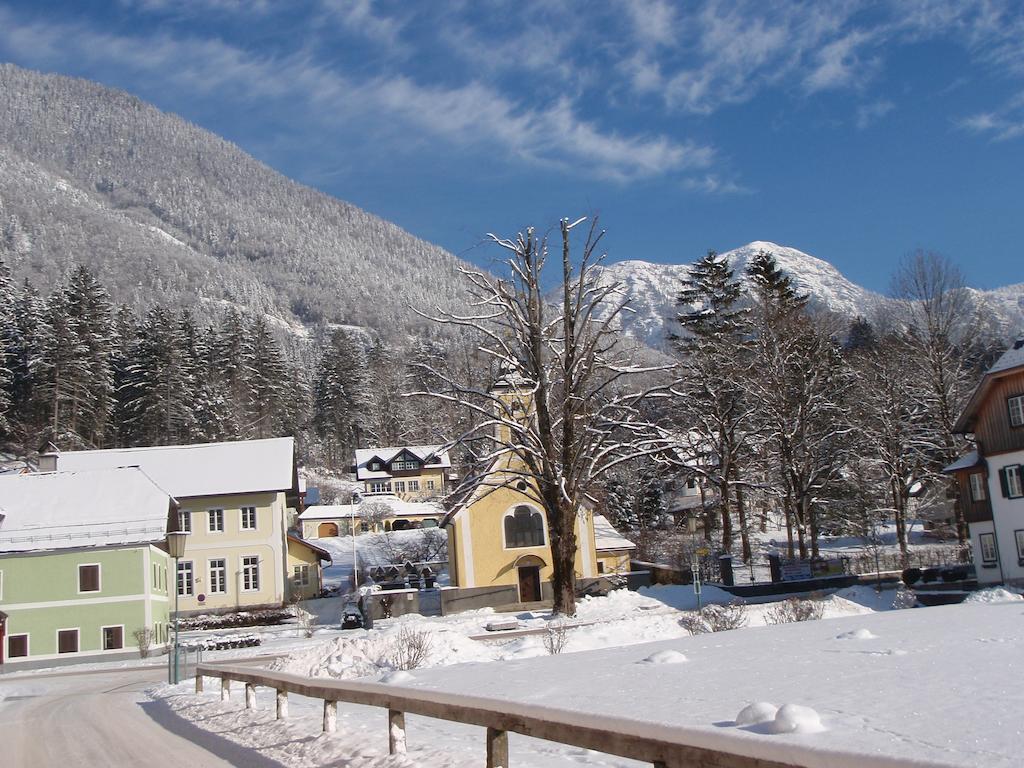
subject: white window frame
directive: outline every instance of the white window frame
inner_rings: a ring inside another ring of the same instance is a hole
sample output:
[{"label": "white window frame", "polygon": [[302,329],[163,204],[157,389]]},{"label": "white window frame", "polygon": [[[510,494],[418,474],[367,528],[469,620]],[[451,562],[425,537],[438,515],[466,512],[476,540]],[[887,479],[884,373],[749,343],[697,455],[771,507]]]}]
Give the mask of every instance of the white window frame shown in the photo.
[{"label": "white window frame", "polygon": [[[4,656],[5,660],[16,659],[26,659],[31,657],[31,642],[30,633],[26,632],[21,632],[14,634],[10,634],[6,636],[7,646],[4,650],[5,654]],[[10,656],[10,640],[16,637],[26,637],[26,654],[23,656]]]},{"label": "white window frame", "polygon": [[[121,624],[122,625],[106,625],[100,627],[100,649],[105,652],[110,651],[122,651],[126,649],[125,625]],[[115,629],[118,628],[121,630],[121,646],[117,648],[106,649],[105,644],[104,632],[108,629]]]},{"label": "white window frame", "polygon": [[[983,565],[995,565],[998,561],[998,555],[995,542],[995,535],[992,531],[979,534],[979,549],[981,556]],[[990,550],[990,557],[986,557],[986,550]]]},{"label": "white window frame", "polygon": [[420,484],[419,480],[408,480],[409,492],[420,492]]},{"label": "white window frame", "polygon": [[[260,591],[260,581],[261,577],[260,570],[260,557],[257,555],[244,555],[240,557],[241,585],[242,592],[256,592]],[[251,572],[255,574],[255,586],[246,586],[246,581]],[[254,563],[246,563],[250,560],[254,560]]]},{"label": "white window frame", "polygon": [[[79,563],[76,575],[77,577],[77,594],[98,594],[102,592],[102,563]],[[97,569],[97,590],[81,590],[81,568],[95,566]]]},{"label": "white window frame", "polygon": [[972,502],[978,502],[987,500],[987,491],[985,479],[983,473],[977,472],[969,474],[969,482]]},{"label": "white window frame", "polygon": [[1020,427],[1024,426],[1024,394],[1007,398],[1007,404],[1009,421],[1010,427]]},{"label": "white window frame", "polygon": [[418,470],[420,466],[419,462],[415,460],[400,460],[392,463],[392,471]]},{"label": "white window frame", "polygon": [[[223,508],[211,508],[207,510],[207,531],[212,534],[217,533],[224,533],[225,527],[225,512]],[[220,527],[214,529],[213,525],[216,519]]]},{"label": "white window frame", "polygon": [[405,493],[406,489],[406,485],[405,481],[397,480],[393,482],[394,492],[397,493]]},{"label": "white window frame", "polygon": [[[55,637],[55,650],[57,655],[71,655],[81,653],[81,627],[76,627],[72,628],[59,628],[55,630],[54,639]],[[70,632],[72,631],[76,632],[76,650],[69,652],[60,652],[60,632]]]},{"label": "white window frame", "polygon": [[433,479],[429,479],[425,481],[426,483],[426,489],[429,490],[435,490],[435,482]]},{"label": "white window frame", "polygon": [[390,481],[376,481],[370,483],[370,493],[391,493],[392,489]]},{"label": "white window frame", "polygon": [[179,510],[179,531],[191,533],[192,531],[192,512],[189,510]]},{"label": "white window frame", "polygon": [[[195,594],[195,576],[194,561],[190,560],[179,560],[177,565],[176,582],[177,595],[180,597],[193,597]],[[188,584],[184,583],[181,576],[183,571],[187,571],[191,577]],[[183,591],[183,587],[188,588]]]},{"label": "white window frame", "polygon": [[[245,531],[256,531],[258,526],[257,511],[255,506],[246,506],[240,508],[240,530]],[[246,525],[248,515],[251,515],[252,526]]]},{"label": "white window frame", "polygon": [[1024,565],[1024,529],[1019,529],[1014,531],[1015,539],[1018,555],[1018,565]]},{"label": "white window frame", "polygon": [[[227,594],[227,581],[228,571],[227,558],[212,558],[207,561],[208,581],[209,586],[208,591],[209,594]],[[218,568],[222,572],[220,576],[220,589],[214,589],[217,582],[214,575],[214,563],[222,563],[223,565]]]},{"label": "white window frame", "polygon": [[293,568],[293,583],[297,586],[310,586],[310,567],[307,563],[303,565],[295,565]]},{"label": "white window frame", "polygon": [[378,461],[374,461],[369,464],[370,471],[381,471],[382,467],[382,463]]},{"label": "white window frame", "polygon": [[1006,485],[1008,498],[1014,499],[1024,497],[1024,471],[1020,465],[1008,465],[1002,469],[1006,480]]}]

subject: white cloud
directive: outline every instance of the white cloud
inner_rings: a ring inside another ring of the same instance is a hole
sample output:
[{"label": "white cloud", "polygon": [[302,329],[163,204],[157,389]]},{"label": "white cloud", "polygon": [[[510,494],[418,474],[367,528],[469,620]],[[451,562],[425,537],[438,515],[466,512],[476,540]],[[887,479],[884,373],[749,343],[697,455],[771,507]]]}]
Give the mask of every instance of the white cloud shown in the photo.
[{"label": "white cloud", "polygon": [[895,104],[888,100],[883,99],[878,101],[858,106],[856,116],[856,125],[859,130],[864,130],[876,123],[888,114],[895,108]]},{"label": "white cloud", "polygon": [[753,190],[736,182],[723,179],[714,174],[704,174],[706,175],[684,179],[683,185],[687,189],[709,195],[741,195],[752,194]]},{"label": "white cloud", "polygon": [[674,42],[676,37],[676,13],[674,7],[664,0],[620,0],[620,4],[625,11],[631,25],[633,35],[642,46],[656,45],[668,45]]},{"label": "white cloud", "polygon": [[845,88],[862,82],[879,68],[880,63],[878,59],[872,59],[866,62],[859,55],[860,49],[871,41],[873,36],[863,31],[854,31],[821,47],[814,56],[814,66],[804,79],[804,85],[808,92],[813,93],[824,90]]}]

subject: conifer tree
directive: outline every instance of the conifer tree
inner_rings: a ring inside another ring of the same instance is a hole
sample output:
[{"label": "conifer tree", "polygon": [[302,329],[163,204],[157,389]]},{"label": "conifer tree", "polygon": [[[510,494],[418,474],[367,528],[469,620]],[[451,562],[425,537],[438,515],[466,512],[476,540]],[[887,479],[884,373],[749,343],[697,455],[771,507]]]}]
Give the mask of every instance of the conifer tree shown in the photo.
[{"label": "conifer tree", "polygon": [[247,433],[256,438],[272,437],[281,435],[287,415],[289,373],[281,352],[264,318],[259,315],[250,327],[248,349],[250,357],[246,364],[250,372],[248,395],[250,399],[248,406],[250,423]]},{"label": "conifer tree", "polygon": [[328,346],[324,352],[314,390],[314,423],[317,435],[323,440],[328,464],[335,467],[344,466],[352,460],[355,448],[359,446],[366,428],[366,413],[370,403],[366,357],[363,347],[353,336],[342,329],[333,332]]},{"label": "conifer tree", "polygon": [[14,317],[16,294],[8,266],[0,259],[0,437],[9,437],[13,429],[14,413],[12,413],[13,395],[13,374],[12,367],[15,357],[15,344],[17,337],[17,330]]}]

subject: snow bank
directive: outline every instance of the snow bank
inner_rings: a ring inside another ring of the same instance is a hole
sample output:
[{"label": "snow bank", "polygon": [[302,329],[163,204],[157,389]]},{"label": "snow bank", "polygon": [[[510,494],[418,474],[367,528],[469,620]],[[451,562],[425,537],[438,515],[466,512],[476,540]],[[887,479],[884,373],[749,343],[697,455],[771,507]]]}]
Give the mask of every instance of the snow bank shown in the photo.
[{"label": "snow bank", "polygon": [[688,661],[687,657],[681,652],[671,649],[666,649],[656,652],[646,657],[642,663],[663,664],[672,664],[683,663]]},{"label": "snow bank", "polygon": [[969,603],[1001,603],[1018,601],[1024,598],[1019,592],[1013,591],[1003,587],[993,587],[973,592],[968,595],[964,602]]},{"label": "snow bank", "polygon": [[864,628],[853,630],[837,635],[835,639],[842,640],[865,640],[876,639],[879,637],[869,630]]},{"label": "snow bank", "polygon": [[769,731],[773,733],[816,733],[826,730],[822,725],[819,714],[812,708],[795,704],[785,704],[777,710]]}]

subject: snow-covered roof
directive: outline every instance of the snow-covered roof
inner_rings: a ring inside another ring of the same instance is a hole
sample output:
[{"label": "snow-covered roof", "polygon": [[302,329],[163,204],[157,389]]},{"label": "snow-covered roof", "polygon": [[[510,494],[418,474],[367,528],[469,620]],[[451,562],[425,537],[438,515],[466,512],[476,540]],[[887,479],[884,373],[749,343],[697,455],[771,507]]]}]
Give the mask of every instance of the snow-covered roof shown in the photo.
[{"label": "snow-covered roof", "polygon": [[137,467],[9,475],[0,476],[0,552],[15,552],[158,542],[165,539],[172,497]]},{"label": "snow-covered roof", "polygon": [[954,431],[958,433],[969,433],[973,431],[977,414],[995,381],[1006,376],[1019,371],[1024,371],[1024,337],[1021,337],[1003,353],[993,366],[986,372],[972,394],[954,426]]},{"label": "snow-covered roof", "polygon": [[594,514],[593,521],[595,534],[596,546],[597,551],[617,550],[628,549],[636,549],[635,544],[619,534],[609,521],[602,515]]},{"label": "snow-covered roof", "polygon": [[982,462],[979,452],[975,450],[968,453],[943,469],[943,473],[950,473],[979,466]]},{"label": "snow-covered roof", "polygon": [[992,374],[1014,369],[1020,367],[1024,367],[1024,337],[1021,337],[1008,349],[1000,357],[987,373]]},{"label": "snow-covered roof", "polygon": [[427,467],[432,468],[450,468],[451,464],[448,452],[441,450],[444,446],[438,445],[421,445],[417,446],[398,446],[361,449],[356,449],[356,475],[359,480],[369,480],[387,478],[391,476],[386,467],[381,471],[369,471],[368,465],[373,459],[378,459],[385,465],[389,465],[401,452],[407,452],[415,457]]},{"label": "snow-covered roof", "polygon": [[383,504],[389,507],[392,515],[398,517],[443,516],[445,511],[440,504],[433,502],[417,502],[405,501],[394,496],[383,495],[370,497],[355,505],[342,504],[338,505],[318,505],[309,507],[299,516],[299,520],[310,520],[343,519],[351,515],[360,516],[362,511],[369,505]]},{"label": "snow-covered roof", "polygon": [[294,487],[296,480],[294,461],[294,438],[279,438],[187,445],[67,452],[58,453],[57,470],[83,470],[135,466],[141,467],[155,482],[178,498],[289,490]]}]

